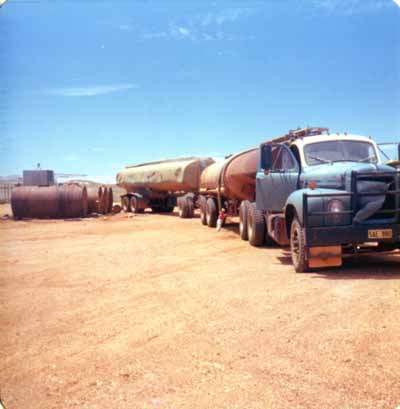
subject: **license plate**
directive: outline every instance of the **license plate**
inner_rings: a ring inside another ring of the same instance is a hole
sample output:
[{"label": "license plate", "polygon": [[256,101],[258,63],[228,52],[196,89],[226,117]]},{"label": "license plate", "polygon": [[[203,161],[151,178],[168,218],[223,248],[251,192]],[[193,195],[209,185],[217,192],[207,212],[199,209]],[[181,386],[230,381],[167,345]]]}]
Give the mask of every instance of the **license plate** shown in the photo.
[{"label": "license plate", "polygon": [[372,230],[368,230],[368,238],[371,239],[392,239],[393,235],[392,229],[370,229]]}]

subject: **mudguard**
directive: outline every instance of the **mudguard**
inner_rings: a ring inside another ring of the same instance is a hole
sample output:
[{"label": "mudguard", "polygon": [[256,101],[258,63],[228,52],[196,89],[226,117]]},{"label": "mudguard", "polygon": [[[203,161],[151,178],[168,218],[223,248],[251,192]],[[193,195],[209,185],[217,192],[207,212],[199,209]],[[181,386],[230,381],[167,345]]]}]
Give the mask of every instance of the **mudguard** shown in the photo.
[{"label": "mudguard", "polygon": [[[338,189],[316,188],[317,189],[303,188],[295,191],[289,195],[285,205],[285,212],[286,220],[288,220],[288,215],[294,209],[301,224],[304,226],[303,213],[303,198],[306,193],[309,197],[308,202],[308,212],[322,212],[327,211],[327,205],[330,200],[335,199],[341,199],[344,203],[344,210],[350,210],[351,201],[349,196],[335,197],[329,196],[332,194],[338,194],[349,193]],[[318,215],[308,217],[309,226],[324,226],[332,224],[326,221],[326,216]],[[314,195],[320,195],[322,194],[327,195],[323,197],[311,197]]]}]

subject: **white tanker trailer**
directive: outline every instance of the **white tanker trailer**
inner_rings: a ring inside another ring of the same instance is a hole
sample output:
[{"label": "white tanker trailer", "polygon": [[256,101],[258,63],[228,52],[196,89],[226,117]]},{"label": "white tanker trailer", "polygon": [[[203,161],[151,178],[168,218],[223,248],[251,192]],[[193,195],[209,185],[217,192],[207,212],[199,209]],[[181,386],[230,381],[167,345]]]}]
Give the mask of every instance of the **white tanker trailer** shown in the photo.
[{"label": "white tanker trailer", "polygon": [[188,218],[193,216],[197,193],[199,192],[200,178],[201,174],[205,168],[214,163],[213,158],[186,157],[188,158],[181,158],[145,163],[127,167],[119,172],[116,177],[117,185],[125,189],[127,193],[121,196],[121,204],[124,211],[136,213],[142,213],[147,208],[151,208],[153,212],[164,213],[171,213],[176,205],[179,204],[179,215],[183,218]]}]

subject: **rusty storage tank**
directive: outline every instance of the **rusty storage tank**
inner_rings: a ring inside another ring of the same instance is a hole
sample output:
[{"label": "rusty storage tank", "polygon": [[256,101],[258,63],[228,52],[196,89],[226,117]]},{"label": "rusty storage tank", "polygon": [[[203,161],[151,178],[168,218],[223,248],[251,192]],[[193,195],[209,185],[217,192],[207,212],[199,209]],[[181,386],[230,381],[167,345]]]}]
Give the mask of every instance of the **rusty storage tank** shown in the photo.
[{"label": "rusty storage tank", "polygon": [[89,187],[87,188],[88,206],[88,214],[95,213],[99,213],[99,205],[101,198],[101,188],[99,187]]},{"label": "rusty storage tank", "polygon": [[113,199],[112,188],[107,186],[102,186],[101,195],[101,206],[102,212],[100,213],[106,214],[110,213],[112,209]]},{"label": "rusty storage tank", "polygon": [[215,163],[205,169],[200,178],[200,193],[205,194],[216,194],[220,192],[222,196],[230,199],[247,200],[253,201],[255,196],[255,178],[257,171],[259,159],[259,148],[253,148],[231,156],[223,161]]},{"label": "rusty storage tank", "polygon": [[113,191],[112,187],[108,187],[108,206],[107,213],[112,213],[113,205],[114,202],[113,197]]},{"label": "rusty storage tank", "polygon": [[215,161],[211,158],[206,158],[190,157],[188,158],[181,158],[142,164],[127,167],[117,174],[117,184],[129,192],[134,192],[142,189],[146,189],[155,192],[169,193],[180,192],[197,192],[199,188],[200,176],[203,170]]},{"label": "rusty storage tank", "polygon": [[100,186],[99,189],[99,194],[98,209],[98,213],[105,214],[107,210],[108,206],[107,197],[107,190],[106,186]]},{"label": "rusty storage tank", "polygon": [[87,188],[78,184],[74,184],[66,184],[59,186],[60,201],[59,204],[59,211],[60,217],[65,218],[86,217],[88,211]]},{"label": "rusty storage tank", "polygon": [[11,206],[14,217],[18,219],[27,218],[45,218],[49,219],[62,218],[69,218],[86,217],[88,208],[87,191],[86,187],[75,184],[68,184],[64,185],[44,186],[20,186],[13,189],[11,200]]}]

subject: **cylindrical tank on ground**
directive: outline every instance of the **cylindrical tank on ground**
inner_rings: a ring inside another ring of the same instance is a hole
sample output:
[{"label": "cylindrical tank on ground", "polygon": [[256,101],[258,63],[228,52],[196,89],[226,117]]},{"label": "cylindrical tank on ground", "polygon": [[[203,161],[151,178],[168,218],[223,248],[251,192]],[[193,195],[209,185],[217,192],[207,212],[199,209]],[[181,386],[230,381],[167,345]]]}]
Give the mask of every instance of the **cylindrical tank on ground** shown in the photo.
[{"label": "cylindrical tank on ground", "polygon": [[82,186],[77,184],[66,184],[59,186],[60,201],[59,202],[59,211],[60,217],[65,218],[86,217],[87,215],[88,209],[87,190],[86,186]]},{"label": "cylindrical tank on ground", "polygon": [[259,148],[253,148],[231,156],[223,161],[214,163],[204,170],[200,179],[200,193],[210,193],[214,194],[220,191],[221,195],[229,199],[248,200],[254,200],[255,194],[255,178],[257,171],[259,156]]},{"label": "cylindrical tank on ground", "polygon": [[87,191],[85,186],[80,186],[76,184],[65,184],[67,185],[41,186],[20,186],[13,189],[11,200],[11,205],[14,217],[19,219],[24,218],[67,218],[86,217],[88,209]]},{"label": "cylindrical tank on ground", "polygon": [[88,214],[94,213],[98,213],[99,211],[99,206],[101,195],[101,188],[97,187],[89,187],[87,188],[88,202]]},{"label": "cylindrical tank on ground", "polygon": [[99,198],[98,209],[98,213],[105,214],[107,213],[108,207],[108,191],[106,186],[100,186],[99,189]]},{"label": "cylindrical tank on ground", "polygon": [[108,190],[108,206],[107,213],[111,213],[113,208],[113,191],[112,187],[109,187]]},{"label": "cylindrical tank on ground", "polygon": [[189,158],[175,159],[142,164],[125,168],[117,174],[117,184],[129,192],[136,192],[145,189],[151,195],[156,194],[155,192],[163,193],[184,192],[196,192],[199,188],[200,176],[205,168],[215,161],[211,158],[201,158],[191,157]]}]

